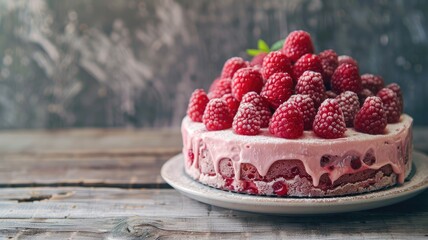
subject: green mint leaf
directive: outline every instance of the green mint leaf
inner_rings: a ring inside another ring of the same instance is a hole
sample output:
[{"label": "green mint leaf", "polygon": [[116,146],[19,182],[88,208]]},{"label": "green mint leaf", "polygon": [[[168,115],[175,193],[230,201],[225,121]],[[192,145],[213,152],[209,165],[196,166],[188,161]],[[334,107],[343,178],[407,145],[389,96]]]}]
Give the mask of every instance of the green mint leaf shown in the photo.
[{"label": "green mint leaf", "polygon": [[263,50],[262,51],[267,53],[270,52],[270,49],[268,45],[264,40],[260,39],[258,41],[258,46],[259,50]]},{"label": "green mint leaf", "polygon": [[285,39],[281,39],[283,40],[280,40],[274,43],[271,47],[271,51],[275,51],[280,50],[283,46]]},{"label": "green mint leaf", "polygon": [[264,52],[264,51],[257,49],[247,49],[246,51],[248,55],[253,56],[255,56],[259,54]]}]

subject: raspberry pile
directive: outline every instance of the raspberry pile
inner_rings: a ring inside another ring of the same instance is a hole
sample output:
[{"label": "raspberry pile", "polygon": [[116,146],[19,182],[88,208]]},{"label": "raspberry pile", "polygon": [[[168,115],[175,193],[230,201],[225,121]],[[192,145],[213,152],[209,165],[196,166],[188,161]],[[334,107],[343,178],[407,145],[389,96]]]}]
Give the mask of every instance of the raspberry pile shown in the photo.
[{"label": "raspberry pile", "polygon": [[387,124],[399,122],[403,109],[403,97],[398,84],[392,83],[386,86],[383,77],[370,73],[360,74],[358,63],[354,58],[346,55],[339,55],[332,49],[323,50],[317,54],[313,43],[310,34],[304,31],[298,30],[290,33],[285,40],[275,43],[271,48],[263,41],[259,39],[259,49],[251,49],[246,51],[253,57],[249,62],[240,57],[232,57],[226,61],[218,78],[214,80],[207,94],[203,89],[196,89],[191,96],[187,110],[187,114],[193,122],[203,122],[208,131],[217,131],[232,128],[235,133],[241,135],[257,135],[266,127],[271,135],[282,138],[295,139],[303,136],[305,131],[312,131],[319,137],[327,139],[344,137],[347,129],[353,127],[356,131],[368,134],[384,134]]}]

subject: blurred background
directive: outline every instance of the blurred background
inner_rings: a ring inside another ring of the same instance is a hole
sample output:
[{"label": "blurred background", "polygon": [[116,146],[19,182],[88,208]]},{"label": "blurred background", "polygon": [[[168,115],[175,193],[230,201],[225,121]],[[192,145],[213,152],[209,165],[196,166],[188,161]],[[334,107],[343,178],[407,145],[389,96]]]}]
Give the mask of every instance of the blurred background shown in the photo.
[{"label": "blurred background", "polygon": [[311,33],[317,52],[332,47],[339,55],[346,54],[358,60],[361,73],[372,73],[382,75],[387,83],[396,82],[400,84],[405,98],[405,111],[414,117],[416,125],[428,125],[428,1],[323,1],[319,0],[267,1],[240,0],[232,1],[186,0],[125,0],[121,1],[89,0],[60,1],[56,0],[0,0],[0,129],[95,127],[178,127],[187,107],[188,98],[195,88],[208,88],[213,79],[220,73],[224,61],[233,56],[239,56],[249,59],[244,50],[257,47],[257,40],[261,38],[270,44],[286,36],[291,30],[302,29]]}]

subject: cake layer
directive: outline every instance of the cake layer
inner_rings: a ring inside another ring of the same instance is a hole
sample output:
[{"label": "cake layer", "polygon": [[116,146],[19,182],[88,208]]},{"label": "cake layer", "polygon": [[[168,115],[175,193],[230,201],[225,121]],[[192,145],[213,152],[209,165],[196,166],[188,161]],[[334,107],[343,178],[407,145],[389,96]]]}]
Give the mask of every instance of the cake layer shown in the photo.
[{"label": "cake layer", "polygon": [[[231,129],[219,131],[207,131],[202,123],[192,122],[188,117],[184,118],[182,123],[183,149],[186,172],[195,179],[211,186],[223,189],[258,194],[301,196],[317,196],[350,194],[373,190],[403,182],[406,174],[410,172],[411,160],[411,136],[412,118],[403,114],[399,123],[388,124],[384,135],[371,135],[357,132],[352,129],[348,128],[343,138],[333,139],[323,139],[318,137],[311,131],[305,131],[302,137],[298,139],[284,139],[273,136],[264,128],[259,135],[253,136],[236,135]],[[286,194],[280,191],[281,183],[287,189]],[[338,191],[344,188],[348,190]]]}]

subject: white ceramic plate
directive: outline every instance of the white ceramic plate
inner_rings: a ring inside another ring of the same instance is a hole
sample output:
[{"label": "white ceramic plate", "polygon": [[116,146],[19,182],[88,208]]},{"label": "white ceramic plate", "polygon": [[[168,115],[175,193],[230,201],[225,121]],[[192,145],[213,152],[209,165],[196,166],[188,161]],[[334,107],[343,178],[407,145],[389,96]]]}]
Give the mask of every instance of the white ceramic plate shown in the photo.
[{"label": "white ceramic plate", "polygon": [[288,215],[324,214],[357,211],[376,208],[393,204],[410,198],[420,193],[428,187],[428,157],[422,153],[413,152],[413,176],[401,186],[391,188],[374,192],[352,196],[320,198],[284,198],[261,196],[254,196],[224,191],[209,187],[193,180],[185,174],[183,165],[184,161],[181,154],[174,157],[164,164],[161,170],[161,174],[165,181],[178,191],[187,196],[198,201],[220,207],[244,211],[262,213]]}]

